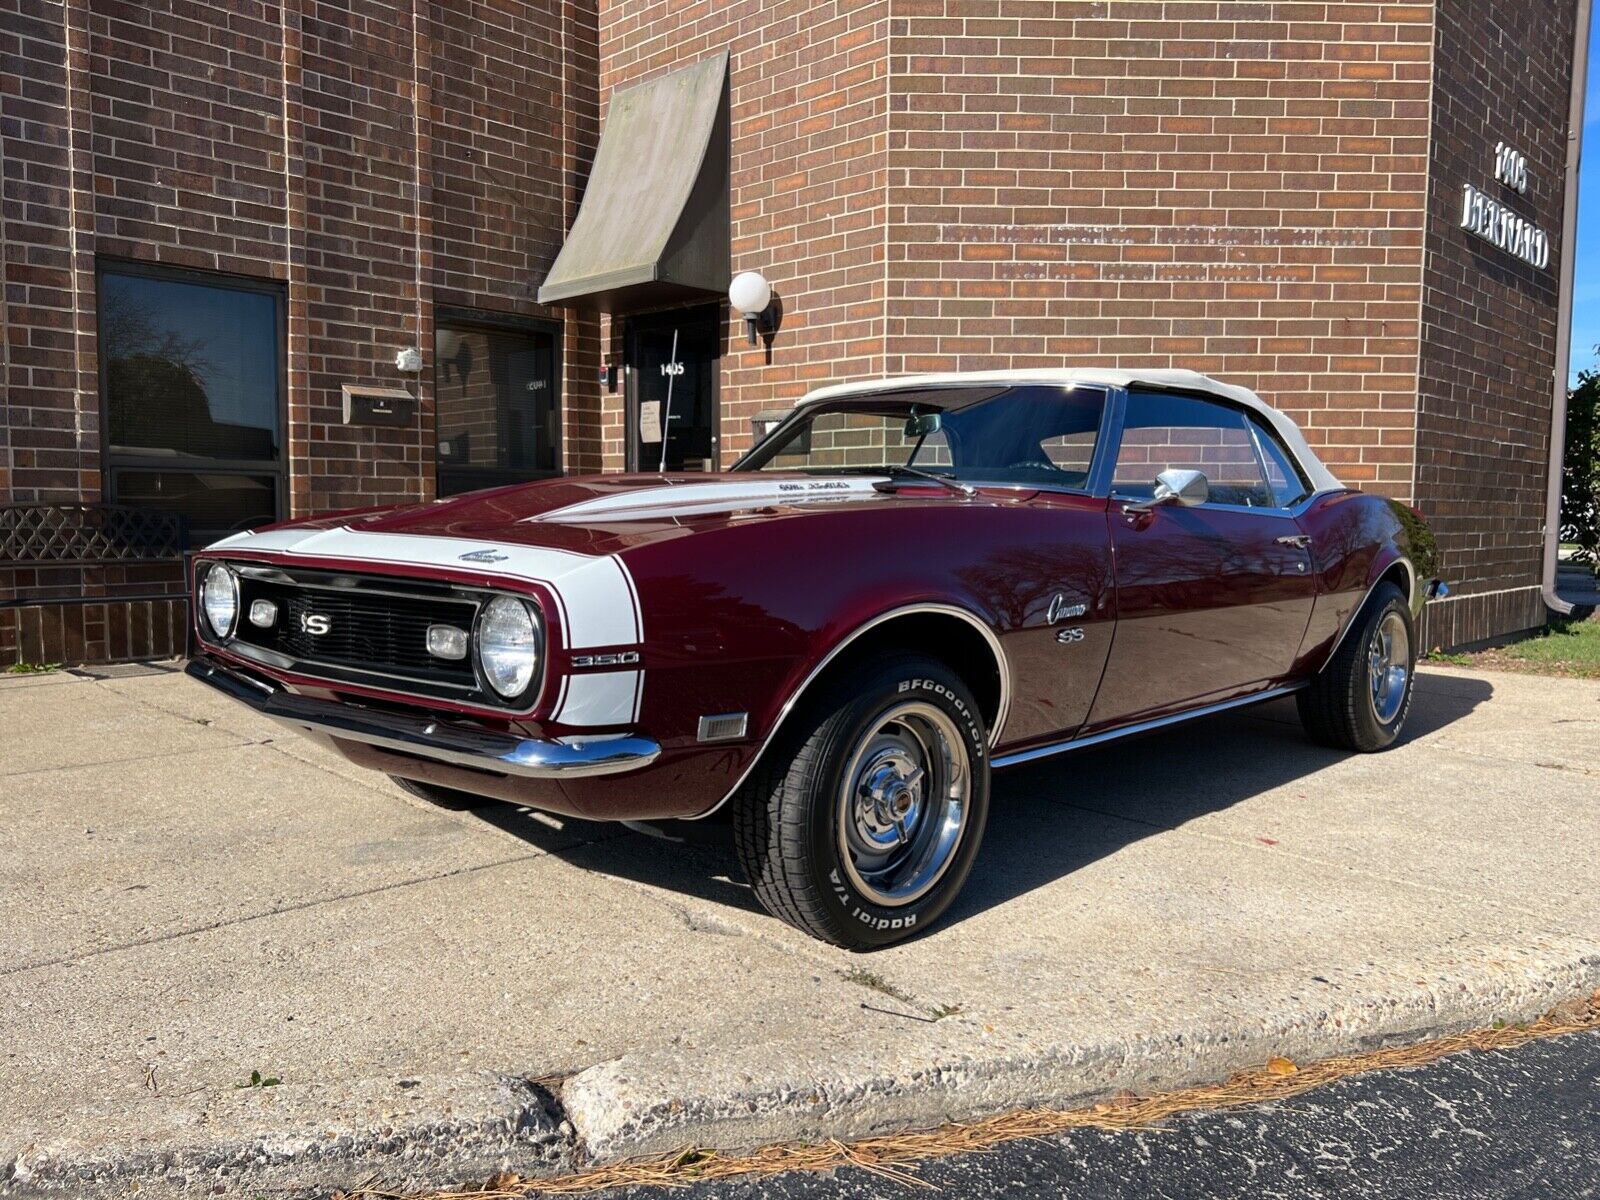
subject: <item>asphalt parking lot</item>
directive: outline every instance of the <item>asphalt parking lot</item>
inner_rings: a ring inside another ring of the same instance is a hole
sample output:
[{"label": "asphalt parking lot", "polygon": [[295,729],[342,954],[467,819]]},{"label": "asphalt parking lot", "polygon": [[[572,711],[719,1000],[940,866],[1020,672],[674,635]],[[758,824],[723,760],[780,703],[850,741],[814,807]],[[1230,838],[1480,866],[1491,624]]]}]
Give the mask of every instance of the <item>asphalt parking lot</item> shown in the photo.
[{"label": "asphalt parking lot", "polygon": [[1531,1014],[1600,985],[1600,683],[1424,669],[1406,742],[1383,756],[1348,757],[1310,745],[1280,704],[1004,776],[974,879],[945,921],[924,938],[866,957],[822,947],[757,909],[721,846],[674,847],[613,827],[560,821],[502,806],[444,813],[230,705],[166,667],[0,679],[0,1190],[118,1188],[132,1176],[207,1187],[215,1180],[329,1187],[376,1174],[399,1185],[469,1179],[502,1162],[526,1171],[702,1143],[738,1148],[781,1138],[855,1135],[1010,1108],[1209,1080],[1280,1053],[1299,1059]]}]

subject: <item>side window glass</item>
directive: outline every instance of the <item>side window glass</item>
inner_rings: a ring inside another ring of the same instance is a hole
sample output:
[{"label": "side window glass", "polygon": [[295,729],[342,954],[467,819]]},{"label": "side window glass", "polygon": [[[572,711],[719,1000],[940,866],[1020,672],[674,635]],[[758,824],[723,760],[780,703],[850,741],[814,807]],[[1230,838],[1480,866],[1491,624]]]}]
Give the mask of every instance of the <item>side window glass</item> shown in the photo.
[{"label": "side window glass", "polygon": [[1128,400],[1123,433],[1113,474],[1113,489],[1120,495],[1146,499],[1154,492],[1156,476],[1168,469],[1194,469],[1206,474],[1212,503],[1268,508],[1277,504],[1257,455],[1248,420],[1241,411],[1193,397],[1155,393],[1131,393]]},{"label": "side window glass", "polygon": [[1098,430],[1091,430],[1049,437],[1040,442],[1040,449],[1046,460],[1057,469],[1071,474],[1081,483],[1087,479],[1092,461]]},{"label": "side window glass", "polygon": [[1310,489],[1288,452],[1274,433],[1259,422],[1254,422],[1255,430],[1266,467],[1268,483],[1273,495],[1276,506],[1285,508],[1293,506],[1309,494]]}]

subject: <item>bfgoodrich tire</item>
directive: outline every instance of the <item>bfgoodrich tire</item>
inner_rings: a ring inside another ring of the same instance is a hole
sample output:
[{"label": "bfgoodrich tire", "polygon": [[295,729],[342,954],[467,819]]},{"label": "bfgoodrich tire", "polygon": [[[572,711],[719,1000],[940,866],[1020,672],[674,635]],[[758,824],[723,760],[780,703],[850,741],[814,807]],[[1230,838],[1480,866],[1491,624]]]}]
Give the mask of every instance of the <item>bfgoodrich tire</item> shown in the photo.
[{"label": "bfgoodrich tire", "polygon": [[981,840],[990,804],[987,733],[981,711],[965,683],[944,664],[921,656],[897,655],[873,660],[836,680],[793,716],[734,802],[735,841],[742,869],[766,910],[815,937],[849,949],[866,950],[893,943],[928,927],[944,912],[966,881]]},{"label": "bfgoodrich tire", "polygon": [[1376,589],[1328,664],[1297,698],[1300,717],[1309,737],[1328,746],[1360,752],[1374,752],[1388,748],[1397,739],[1409,712],[1415,668],[1415,635],[1410,611],[1400,587],[1387,582]]}]

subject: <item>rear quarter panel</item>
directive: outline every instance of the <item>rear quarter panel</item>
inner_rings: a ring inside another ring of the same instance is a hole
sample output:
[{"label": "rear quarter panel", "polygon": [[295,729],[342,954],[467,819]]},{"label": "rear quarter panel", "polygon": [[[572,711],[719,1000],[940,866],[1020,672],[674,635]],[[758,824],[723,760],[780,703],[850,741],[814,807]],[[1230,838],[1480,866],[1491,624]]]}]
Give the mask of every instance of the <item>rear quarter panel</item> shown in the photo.
[{"label": "rear quarter panel", "polygon": [[1348,491],[1317,498],[1299,520],[1312,539],[1311,552],[1319,589],[1297,667],[1298,673],[1313,674],[1327,661],[1344,629],[1356,614],[1374,584],[1398,561],[1405,560],[1412,576],[1410,602],[1414,616],[1420,613],[1425,585],[1437,572],[1437,552],[1433,536],[1422,518],[1403,504],[1377,495]]}]

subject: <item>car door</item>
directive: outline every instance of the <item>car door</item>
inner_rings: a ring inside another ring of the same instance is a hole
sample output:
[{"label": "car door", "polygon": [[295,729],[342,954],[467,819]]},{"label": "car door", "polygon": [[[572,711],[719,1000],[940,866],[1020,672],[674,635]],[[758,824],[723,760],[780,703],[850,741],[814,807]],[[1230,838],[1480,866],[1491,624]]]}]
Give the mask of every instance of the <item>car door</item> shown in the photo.
[{"label": "car door", "polygon": [[[1112,501],[1107,513],[1113,556],[1118,616],[1111,652],[1085,731],[1146,720],[1265,689],[1291,670],[1308,624],[1316,589],[1307,537],[1290,510],[1307,489],[1290,455],[1244,410],[1210,398],[1154,391],[1126,393],[1111,483]],[[1208,477],[1208,500],[1193,506],[1161,504],[1144,511],[1124,509],[1152,498],[1158,473],[1173,468],[1199,470]]]}]

